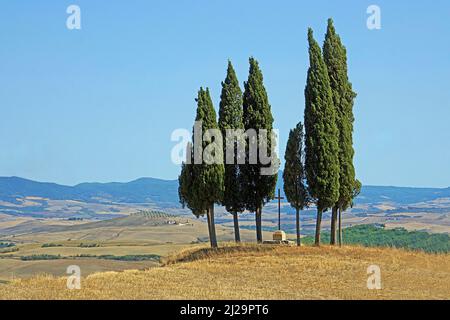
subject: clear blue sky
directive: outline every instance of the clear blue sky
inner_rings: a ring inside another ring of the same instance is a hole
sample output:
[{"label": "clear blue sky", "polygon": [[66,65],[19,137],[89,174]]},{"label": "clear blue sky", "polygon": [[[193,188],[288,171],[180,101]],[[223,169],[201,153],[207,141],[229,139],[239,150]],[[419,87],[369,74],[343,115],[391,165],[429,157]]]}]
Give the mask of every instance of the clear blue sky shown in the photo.
[{"label": "clear blue sky", "polygon": [[[322,44],[327,18],[331,17],[348,50],[350,78],[358,95],[355,106],[355,160],[358,176],[365,185],[450,186],[450,4],[448,0],[426,1],[273,1],[251,0],[116,1],[84,0],[32,1],[2,1],[0,14],[0,176],[19,176],[37,180],[73,184],[86,181],[125,181],[144,176],[175,179],[180,169],[170,161],[170,133],[177,128],[191,128],[196,105],[194,99],[200,86],[209,86],[217,109],[228,57],[233,61],[241,83],[246,80],[249,55],[257,58],[263,71],[275,122],[281,133],[281,148],[283,152],[289,129],[303,119],[304,99],[303,93],[308,65],[306,33],[309,26],[314,29],[317,40]],[[71,4],[80,5],[82,14],[82,31],[69,31],[66,27],[66,8]],[[366,8],[371,4],[380,5],[383,29],[371,31],[366,28]]]}]

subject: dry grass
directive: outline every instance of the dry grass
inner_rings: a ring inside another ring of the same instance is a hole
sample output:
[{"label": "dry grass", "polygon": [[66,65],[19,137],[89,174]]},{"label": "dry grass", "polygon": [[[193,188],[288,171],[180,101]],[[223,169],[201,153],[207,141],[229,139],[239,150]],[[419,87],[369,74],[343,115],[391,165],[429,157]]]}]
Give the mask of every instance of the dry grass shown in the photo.
[{"label": "dry grass", "polygon": [[[450,255],[436,255],[392,249],[352,247],[335,248],[329,247],[280,247],[246,246],[239,247],[227,246],[219,250],[207,250],[200,248],[194,251],[186,251],[168,258],[166,266],[142,271],[133,271],[97,273],[82,279],[82,290],[67,290],[65,278],[41,277],[25,280],[17,280],[7,285],[0,285],[0,298],[5,299],[431,299],[450,299]],[[368,266],[374,264],[380,266],[383,290],[368,290],[366,285],[368,276],[366,272]]]},{"label": "dry grass", "polygon": [[275,249],[275,246],[266,245],[262,246],[251,243],[242,243],[238,246],[234,243],[221,243],[220,247],[213,249],[205,244],[187,248],[171,254],[166,257],[162,258],[162,262],[163,266],[179,263],[196,261],[215,258],[219,257],[223,258],[237,255],[240,256],[256,253],[261,253],[271,251]]},{"label": "dry grass", "polygon": [[82,271],[82,276],[87,276],[95,273],[111,271],[122,271],[132,269],[137,269],[142,270],[154,267],[158,267],[160,263],[151,260],[143,261],[130,261],[108,260],[92,258],[86,259],[77,258],[79,259],[38,260],[30,261],[23,261],[15,259],[0,259],[0,282],[7,282],[18,278],[25,279],[34,278],[40,275],[52,275],[56,277],[62,277],[67,275],[66,272],[68,267],[72,265],[78,265]]}]

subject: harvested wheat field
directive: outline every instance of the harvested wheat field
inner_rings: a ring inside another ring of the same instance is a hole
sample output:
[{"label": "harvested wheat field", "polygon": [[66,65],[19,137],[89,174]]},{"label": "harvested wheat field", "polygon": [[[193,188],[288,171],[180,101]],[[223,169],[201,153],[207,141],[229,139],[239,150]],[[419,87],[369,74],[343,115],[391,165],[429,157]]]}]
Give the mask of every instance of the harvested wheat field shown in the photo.
[{"label": "harvested wheat field", "polygon": [[[215,250],[200,248],[182,252],[167,259],[164,266],[142,271],[133,270],[121,272],[111,272],[94,274],[82,279],[81,290],[67,290],[65,278],[40,277],[26,280],[16,280],[8,284],[0,285],[0,299],[7,299],[450,299],[450,254],[435,255],[394,249],[353,247],[334,248],[326,246],[322,247],[277,247],[249,245],[237,246],[228,246]],[[371,265],[378,265],[381,270],[382,290],[368,290],[367,285],[367,268]]]}]

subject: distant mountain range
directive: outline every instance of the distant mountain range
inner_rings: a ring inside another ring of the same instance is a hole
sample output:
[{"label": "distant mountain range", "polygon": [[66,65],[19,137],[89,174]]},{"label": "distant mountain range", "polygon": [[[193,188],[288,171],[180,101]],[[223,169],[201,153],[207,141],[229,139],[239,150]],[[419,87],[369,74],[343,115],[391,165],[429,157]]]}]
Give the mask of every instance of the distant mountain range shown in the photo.
[{"label": "distant mountain range", "polygon": [[[400,205],[412,204],[422,202],[426,202],[436,200],[442,198],[450,198],[450,187],[446,188],[425,188],[407,187],[385,186],[377,186],[363,185],[360,195],[355,200],[355,204],[377,204],[389,202],[393,204]],[[280,171],[278,177],[277,184],[277,188],[280,188],[283,194],[283,184],[282,171]]]},{"label": "distant mountain range", "polygon": [[164,204],[171,204],[178,201],[178,181],[174,180],[164,180],[152,178],[142,178],[126,183],[83,183],[73,186],[68,186],[51,183],[38,182],[17,177],[0,177],[0,200],[17,203],[17,198],[34,197],[45,198],[55,200],[76,200],[86,202],[102,202],[106,201],[110,202],[127,203],[145,203],[150,202]]},{"label": "distant mountain range", "polygon": [[[165,180],[153,178],[143,178],[123,183],[116,182],[106,183],[83,183],[73,186],[69,186],[45,182],[39,182],[18,177],[0,177],[0,200],[16,202],[16,198],[39,197],[57,200],[78,200],[88,202],[97,202],[108,201],[122,203],[144,203],[148,202],[166,204],[178,204],[178,180]],[[397,204],[407,204],[431,201],[442,198],[450,198],[450,188],[426,188],[383,186],[363,186],[361,193],[356,200],[356,203],[369,203],[373,204],[391,202]],[[283,194],[282,181],[282,175],[280,172],[277,186]]]},{"label": "distant mountain range", "polygon": [[43,183],[16,177],[0,177],[0,213],[15,216],[25,216],[39,218],[58,218],[109,219],[129,214],[140,210],[161,209],[175,213],[186,213],[180,207],[178,201],[178,181],[163,180],[150,178],[142,178],[126,183],[84,183],[73,186],[68,186],[51,183]]},{"label": "distant mountain range", "polygon": [[[122,213],[123,206],[140,204],[145,205],[150,205],[155,208],[179,208],[178,195],[178,180],[166,180],[151,178],[142,178],[126,183],[84,183],[73,186],[68,186],[51,183],[38,182],[17,177],[0,177],[0,213],[4,213],[17,215],[21,213],[31,214],[42,211],[48,211],[48,200],[54,201],[53,208],[58,208],[60,200],[70,201],[66,208],[53,210],[54,215],[60,211],[83,213],[92,213],[96,210]],[[379,186],[363,186],[362,191],[355,202],[362,210],[371,211],[370,208],[382,204],[388,204],[397,208],[413,207],[417,205],[423,210],[427,208],[447,209],[450,198],[450,188],[422,188]],[[71,210],[77,206],[76,202],[87,204],[101,204],[109,207],[100,209],[93,207]],[[440,199],[444,199],[446,204],[443,208],[437,204],[433,204]],[[280,172],[277,188],[282,188],[282,177]],[[119,209],[112,204],[123,204]]]}]

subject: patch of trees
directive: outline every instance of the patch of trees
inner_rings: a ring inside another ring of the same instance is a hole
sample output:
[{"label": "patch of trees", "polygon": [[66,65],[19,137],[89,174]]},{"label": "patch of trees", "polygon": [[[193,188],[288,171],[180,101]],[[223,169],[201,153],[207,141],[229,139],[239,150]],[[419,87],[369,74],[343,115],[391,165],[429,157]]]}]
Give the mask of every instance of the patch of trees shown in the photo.
[{"label": "patch of trees", "polygon": [[161,257],[161,256],[155,254],[137,255],[131,255],[117,256],[108,254],[102,255],[83,254],[79,254],[71,257],[74,258],[92,258],[108,260],[129,261],[159,261]]},{"label": "patch of trees", "polygon": [[100,255],[96,257],[99,259],[113,260],[124,261],[159,261],[161,257],[159,255],[153,254],[149,254],[147,255],[126,255],[122,256],[108,255]]},{"label": "patch of trees", "polygon": [[[246,210],[255,213],[256,241],[262,243],[262,210],[265,204],[274,198],[278,172],[262,174],[263,170],[279,166],[279,160],[273,149],[276,143],[272,136],[274,118],[263,81],[263,75],[257,60],[251,57],[249,61],[249,74],[242,93],[233,64],[229,60],[226,77],[222,84],[218,120],[208,88],[200,88],[197,98],[197,110],[191,143],[187,145],[186,160],[182,165],[179,181],[179,196],[181,204],[189,208],[197,217],[206,215],[211,246],[217,247],[214,218],[214,205],[223,205],[233,216],[236,243],[240,241],[238,214]],[[317,209],[315,244],[320,245],[321,226],[323,211],[332,210],[330,244],[342,243],[341,217],[343,212],[352,205],[354,197],[360,192],[361,183],[355,178],[353,140],[353,103],[356,95],[348,78],[346,50],[334,28],[333,22],[330,18],[322,50],[314,38],[312,29],[308,29],[309,65],[304,93],[305,99],[304,120],[291,130],[285,152],[284,189],[287,199],[296,212],[296,222],[297,244],[300,245],[300,211],[314,204]],[[228,134],[231,130],[248,132],[252,129],[259,133],[263,129],[266,135],[258,135],[258,151],[254,157],[252,149],[255,138],[247,134],[236,137]],[[217,129],[220,133],[220,139],[216,136],[206,136],[206,132]],[[204,149],[210,152],[211,159],[202,159]],[[270,162],[265,161],[264,155],[270,156]],[[201,127],[198,135],[197,122]]]},{"label": "patch of trees", "polygon": [[[431,253],[450,253],[450,236],[447,234],[433,234],[423,231],[409,231],[403,228],[387,229],[382,225],[368,224],[370,225],[358,225],[342,229],[347,244],[352,244],[361,245],[369,247],[377,247],[375,246],[386,247],[403,248],[411,250],[419,250]],[[314,237],[308,236],[302,239],[304,243],[314,243]],[[330,232],[324,232],[323,237],[324,240],[330,240]]]},{"label": "patch of trees", "polygon": [[62,259],[61,255],[40,254],[35,254],[37,255],[22,256],[19,258],[23,261],[44,260],[53,260]]},{"label": "patch of trees", "polygon": [[22,256],[19,258],[23,261],[46,260],[52,260],[72,258],[92,258],[108,260],[127,261],[160,261],[161,256],[155,254],[135,255],[126,255],[122,256],[108,255],[109,254],[103,255],[98,255],[82,254],[70,257],[64,257],[60,255],[42,254],[36,254],[34,255]]},{"label": "patch of trees", "polygon": [[14,246],[12,247],[8,247],[0,249],[0,253],[10,253],[19,251],[19,248]]},{"label": "patch of trees", "polygon": [[173,218],[177,216],[170,214],[161,211],[147,210],[142,210],[138,212],[130,215],[135,216],[143,216],[149,218]]},{"label": "patch of trees", "polygon": [[0,248],[5,248],[14,247],[15,245],[15,243],[9,242],[0,242]]},{"label": "patch of trees", "polygon": [[84,243],[80,243],[78,247],[83,248],[92,248],[99,247],[101,246],[97,243],[89,243],[91,244],[87,243],[89,244]]},{"label": "patch of trees", "polygon": [[55,247],[60,247],[64,246],[61,244],[49,243],[45,243],[40,247],[44,248]]}]

